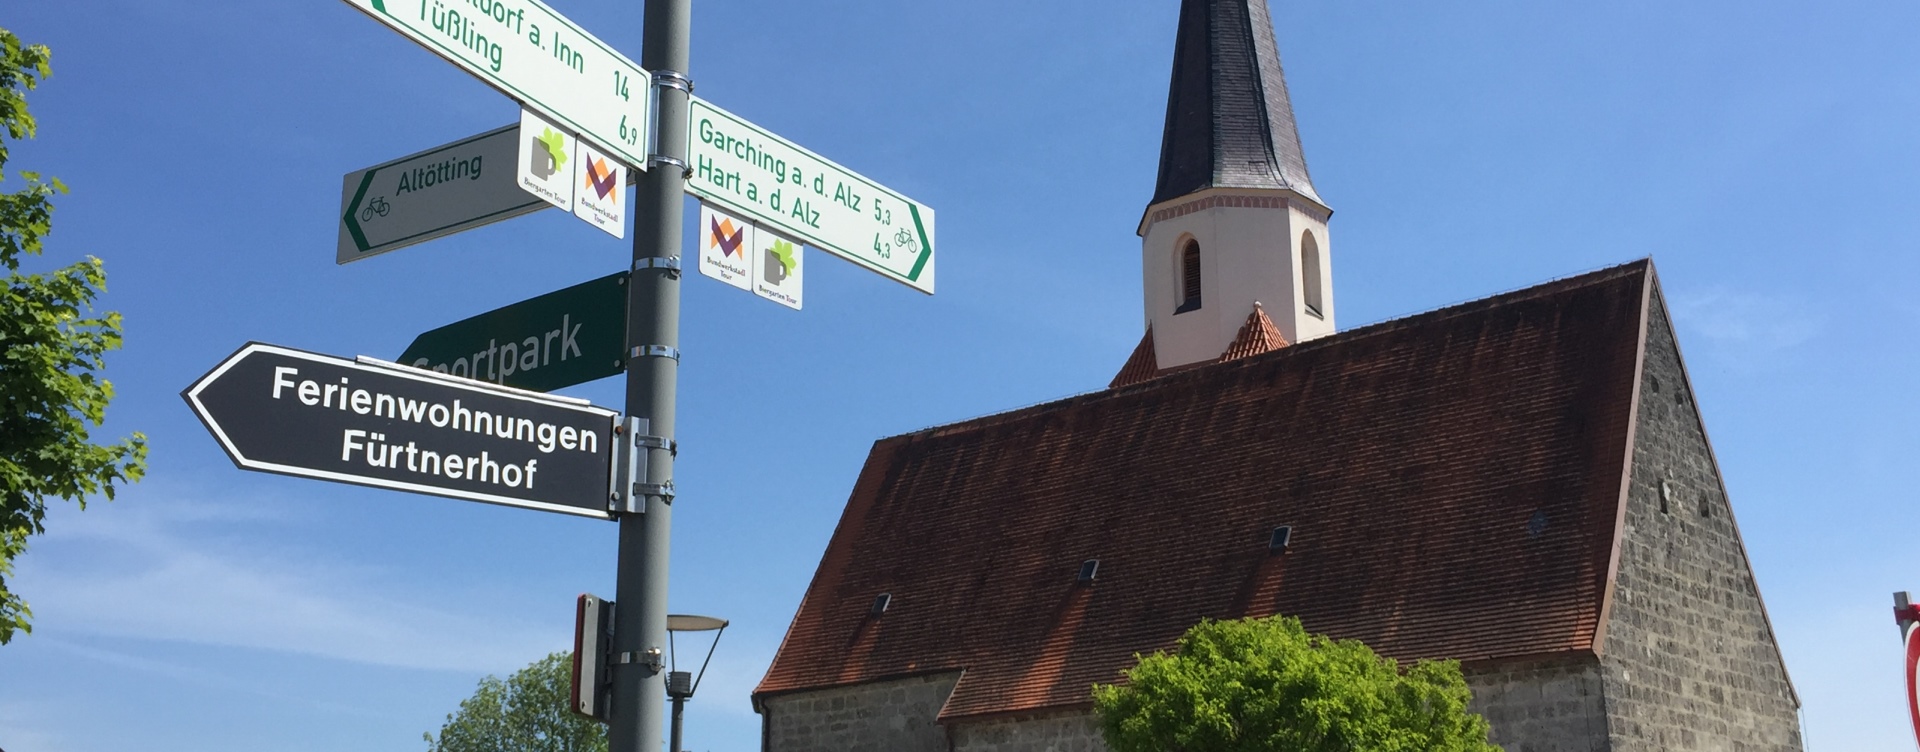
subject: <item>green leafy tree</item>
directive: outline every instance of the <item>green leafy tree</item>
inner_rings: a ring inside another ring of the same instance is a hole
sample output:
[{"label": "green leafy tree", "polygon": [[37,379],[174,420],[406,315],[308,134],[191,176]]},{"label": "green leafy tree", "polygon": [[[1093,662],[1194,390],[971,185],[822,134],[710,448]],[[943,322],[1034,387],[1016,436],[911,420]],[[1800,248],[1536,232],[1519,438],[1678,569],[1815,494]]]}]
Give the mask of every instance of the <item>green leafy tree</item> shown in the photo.
[{"label": "green leafy tree", "polygon": [[1185,633],[1174,652],[1141,657],[1124,684],[1094,687],[1094,700],[1108,746],[1118,752],[1499,752],[1488,740],[1488,725],[1481,716],[1465,711],[1471,694],[1455,661],[1421,661],[1402,671],[1395,661],[1379,657],[1363,643],[1308,634],[1296,618],[1274,617],[1228,621],[1205,621]]},{"label": "green leafy tree", "polygon": [[572,713],[569,708],[571,677],[571,653],[558,651],[518,671],[504,681],[492,676],[483,679],[473,696],[461,702],[458,712],[448,715],[437,739],[430,733],[424,735],[431,752],[605,752],[608,748],[605,729],[600,722]]},{"label": "green leafy tree", "polygon": [[[4,291],[0,293],[0,644],[9,643],[16,631],[30,632],[31,609],[7,584],[14,560],[25,552],[28,537],[42,532],[49,498],[69,499],[84,508],[87,498],[98,493],[113,499],[116,483],[135,481],[143,474],[147,444],[139,432],[111,446],[92,443],[88,427],[100,425],[114,388],[97,374],[104,369],[104,354],[121,346],[121,319],[116,312],[93,317],[92,302],[105,286],[103,263],[91,256],[73,265],[44,274],[21,274],[22,256],[41,254],[50,225],[53,195],[67,191],[60,181],[22,170],[19,190],[0,194],[0,264],[7,274]],[[0,183],[5,181],[10,142],[33,137],[37,128],[24,97],[50,74],[50,53],[44,45],[23,45],[12,32],[0,27]]]}]

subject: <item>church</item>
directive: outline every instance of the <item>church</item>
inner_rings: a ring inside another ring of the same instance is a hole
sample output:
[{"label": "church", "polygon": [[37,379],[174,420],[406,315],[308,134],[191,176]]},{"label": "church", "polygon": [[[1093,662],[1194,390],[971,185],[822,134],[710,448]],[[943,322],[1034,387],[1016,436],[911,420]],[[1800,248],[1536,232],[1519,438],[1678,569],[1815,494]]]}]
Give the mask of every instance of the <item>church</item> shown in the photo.
[{"label": "church", "polygon": [[777,655],[753,695],[768,752],[1104,751],[1089,688],[1119,680],[1138,655],[1166,649],[1199,620],[1294,615],[1311,631],[1364,642],[1386,657],[1458,659],[1494,742],[1509,752],[1801,751],[1797,698],[1762,601],[1694,395],[1654,264],[1646,259],[1345,332],[1335,326],[1329,206],[1314,189],[1297,133],[1266,0],[1182,0],[1157,181],[1140,223],[1144,333],[1105,390],[876,441]]}]

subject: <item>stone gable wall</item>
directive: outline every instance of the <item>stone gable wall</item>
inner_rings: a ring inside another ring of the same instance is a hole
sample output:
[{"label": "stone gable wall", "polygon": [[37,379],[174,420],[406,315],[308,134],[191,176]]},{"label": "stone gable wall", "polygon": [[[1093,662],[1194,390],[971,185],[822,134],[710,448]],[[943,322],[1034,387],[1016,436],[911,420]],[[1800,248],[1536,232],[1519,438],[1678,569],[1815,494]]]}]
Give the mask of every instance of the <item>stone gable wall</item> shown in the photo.
[{"label": "stone gable wall", "polygon": [[1633,452],[1633,467],[1616,585],[1601,662],[1614,752],[1694,751],[1795,752],[1802,750],[1796,705],[1693,400],[1668,316],[1657,290],[1653,298]]},{"label": "stone gable wall", "polygon": [[1606,752],[1608,735],[1600,665],[1589,655],[1583,659],[1552,662],[1527,662],[1462,668],[1473,697],[1467,709],[1485,717],[1490,725],[1490,740],[1507,752]]},{"label": "stone gable wall", "polygon": [[770,697],[763,700],[761,712],[766,716],[764,747],[768,752],[949,752],[948,733],[934,721],[961,674],[955,673],[878,682]]},{"label": "stone gable wall", "polygon": [[1107,752],[1099,722],[1089,710],[954,724],[954,752]]}]

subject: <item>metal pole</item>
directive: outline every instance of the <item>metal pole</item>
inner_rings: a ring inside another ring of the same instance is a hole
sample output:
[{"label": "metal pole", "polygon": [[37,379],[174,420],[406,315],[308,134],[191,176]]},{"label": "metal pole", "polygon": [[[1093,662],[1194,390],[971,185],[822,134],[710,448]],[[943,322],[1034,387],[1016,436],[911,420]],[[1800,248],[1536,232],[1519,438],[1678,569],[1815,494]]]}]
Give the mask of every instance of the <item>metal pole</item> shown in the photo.
[{"label": "metal pole", "polygon": [[667,752],[682,752],[682,725],[685,697],[675,696],[672,700],[672,709],[670,743]]},{"label": "metal pole", "polygon": [[[656,154],[673,160],[653,160],[637,181],[634,209],[634,273],[629,287],[626,414],[648,419],[652,434],[670,440],[675,434],[680,292],[678,270],[661,261],[681,255],[687,92],[682,88],[658,86]],[[619,522],[614,654],[633,656],[636,662],[619,664],[615,670],[609,734],[610,752],[657,752],[662,738],[666,696],[665,672],[658,660],[667,641],[666,622],[673,458],[670,449],[649,449],[644,514],[624,513]],[[645,0],[641,66],[665,79],[683,81],[689,60],[690,0]]]}]

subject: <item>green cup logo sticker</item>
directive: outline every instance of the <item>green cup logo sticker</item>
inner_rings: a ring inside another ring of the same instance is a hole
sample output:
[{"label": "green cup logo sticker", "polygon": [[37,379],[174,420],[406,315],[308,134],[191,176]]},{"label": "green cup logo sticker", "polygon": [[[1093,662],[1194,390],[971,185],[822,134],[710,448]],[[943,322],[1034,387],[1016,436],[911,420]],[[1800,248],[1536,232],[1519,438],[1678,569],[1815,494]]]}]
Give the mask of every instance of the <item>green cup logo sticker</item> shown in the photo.
[{"label": "green cup logo sticker", "polygon": [[567,161],[564,135],[549,128],[533,139],[532,158],[528,169],[536,176],[543,180],[551,179]]},{"label": "green cup logo sticker", "polygon": [[777,240],[766,250],[763,265],[763,278],[766,283],[777,285],[785,281],[792,273],[798,264],[793,243],[783,240]]}]

